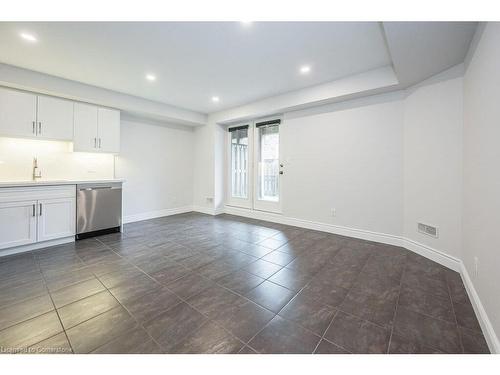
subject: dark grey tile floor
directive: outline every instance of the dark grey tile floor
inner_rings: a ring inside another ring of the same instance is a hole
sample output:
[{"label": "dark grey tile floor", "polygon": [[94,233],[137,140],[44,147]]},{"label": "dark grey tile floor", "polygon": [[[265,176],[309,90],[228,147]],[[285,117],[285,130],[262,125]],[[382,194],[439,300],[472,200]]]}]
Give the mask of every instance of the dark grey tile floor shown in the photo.
[{"label": "dark grey tile floor", "polygon": [[487,353],[488,349],[459,274],[404,249],[325,233],[226,215],[212,216],[190,213],[125,225],[124,234],[114,234],[0,259],[0,352],[97,353]]}]

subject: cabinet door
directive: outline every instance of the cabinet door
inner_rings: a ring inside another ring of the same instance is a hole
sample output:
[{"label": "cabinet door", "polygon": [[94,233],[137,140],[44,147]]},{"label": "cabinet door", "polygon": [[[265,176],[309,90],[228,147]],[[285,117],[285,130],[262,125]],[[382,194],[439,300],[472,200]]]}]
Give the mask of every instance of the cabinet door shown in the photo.
[{"label": "cabinet door", "polygon": [[38,213],[38,242],[43,241],[66,237],[75,235],[75,207],[76,203],[75,198],[58,198],[52,199],[38,200],[37,215]]},{"label": "cabinet door", "polygon": [[82,151],[93,152],[98,151],[97,146],[97,133],[98,107],[80,103],[74,103],[74,151]]},{"label": "cabinet door", "polygon": [[98,143],[99,151],[103,152],[116,153],[120,152],[120,111],[103,108],[98,108]]},{"label": "cabinet door", "polygon": [[37,129],[38,137],[49,139],[73,141],[73,115],[74,113],[73,102],[56,98],[45,96],[38,96],[37,119]]},{"label": "cabinet door", "polygon": [[0,203],[0,249],[30,244],[36,242],[36,218],[36,205],[37,201],[23,201],[21,202],[8,202]]},{"label": "cabinet door", "polygon": [[36,119],[36,95],[29,93],[13,90],[0,88],[0,135],[16,137],[35,137],[36,135],[35,123]]}]

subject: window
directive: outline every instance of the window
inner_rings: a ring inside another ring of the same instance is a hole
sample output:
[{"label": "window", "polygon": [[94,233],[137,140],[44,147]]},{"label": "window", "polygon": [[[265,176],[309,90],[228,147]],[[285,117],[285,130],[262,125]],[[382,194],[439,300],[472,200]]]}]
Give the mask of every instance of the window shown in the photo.
[{"label": "window", "polygon": [[279,172],[280,168],[279,163],[279,123],[272,122],[269,124],[261,125],[257,124],[258,136],[258,176],[257,174],[258,182],[258,199],[268,201],[275,202],[279,202]]},{"label": "window", "polygon": [[239,198],[246,199],[248,198],[249,154],[248,146],[249,146],[248,137],[249,125],[229,129],[231,137],[231,146],[230,150],[231,164],[231,196],[234,198]]}]

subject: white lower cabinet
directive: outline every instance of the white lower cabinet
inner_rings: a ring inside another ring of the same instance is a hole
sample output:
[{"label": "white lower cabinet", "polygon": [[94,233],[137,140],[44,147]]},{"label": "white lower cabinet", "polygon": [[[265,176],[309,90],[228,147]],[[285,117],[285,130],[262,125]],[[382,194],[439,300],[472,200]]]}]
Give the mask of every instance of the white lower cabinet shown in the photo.
[{"label": "white lower cabinet", "polygon": [[47,199],[38,201],[38,221],[37,232],[38,234],[37,241],[44,241],[71,236],[75,234],[75,219],[76,215],[75,210],[75,198],[60,198],[58,199]]},{"label": "white lower cabinet", "polygon": [[13,188],[0,188],[0,249],[5,249],[73,236],[75,235],[76,185],[56,186]]},{"label": "white lower cabinet", "polygon": [[36,224],[37,220],[36,213],[36,208],[37,200],[31,201],[9,202],[0,202],[0,249],[2,249],[30,244],[37,242],[37,231]]}]

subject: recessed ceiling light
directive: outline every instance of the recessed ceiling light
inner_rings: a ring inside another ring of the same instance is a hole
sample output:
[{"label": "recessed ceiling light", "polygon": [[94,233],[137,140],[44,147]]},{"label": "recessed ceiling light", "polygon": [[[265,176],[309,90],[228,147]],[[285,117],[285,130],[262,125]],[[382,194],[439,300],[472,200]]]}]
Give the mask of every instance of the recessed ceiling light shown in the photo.
[{"label": "recessed ceiling light", "polygon": [[212,101],[216,103],[220,101],[220,98],[218,96],[214,96],[210,99],[212,99]]},{"label": "recessed ceiling light", "polygon": [[154,81],[156,80],[156,76],[152,74],[148,74],[144,77],[149,81]]},{"label": "recessed ceiling light", "polygon": [[20,37],[29,42],[33,42],[31,43],[37,42],[37,38],[32,34],[23,32],[24,33],[20,33]]},{"label": "recessed ceiling light", "polygon": [[308,65],[305,65],[300,67],[300,73],[302,74],[306,74],[310,73],[311,69],[312,68]]}]

